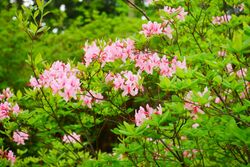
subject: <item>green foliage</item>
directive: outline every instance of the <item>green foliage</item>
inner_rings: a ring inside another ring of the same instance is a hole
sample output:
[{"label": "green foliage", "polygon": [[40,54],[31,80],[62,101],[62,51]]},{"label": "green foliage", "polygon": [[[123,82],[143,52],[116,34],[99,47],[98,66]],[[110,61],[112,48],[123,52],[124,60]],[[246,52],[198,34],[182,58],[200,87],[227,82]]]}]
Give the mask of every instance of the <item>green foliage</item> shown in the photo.
[{"label": "green foliage", "polygon": [[[240,10],[240,3],[236,1],[203,0],[191,1],[157,1],[147,8],[151,20],[159,23],[166,19],[171,19],[167,24],[172,28],[173,38],[168,38],[163,33],[145,37],[143,33],[138,33],[143,22],[141,19],[128,17],[124,15],[114,16],[116,12],[127,13],[129,9],[118,6],[116,11],[111,14],[96,12],[96,9],[103,9],[106,3],[97,4],[98,0],[86,5],[89,10],[79,7],[79,11],[85,12],[84,18],[76,16],[65,19],[72,11],[63,12],[57,16],[60,18],[58,25],[52,17],[48,19],[51,29],[42,24],[48,15],[47,9],[60,4],[56,1],[48,2],[47,7],[45,1],[37,0],[37,9],[22,7],[22,11],[17,11],[17,20],[7,25],[8,19],[12,18],[16,8],[12,7],[0,13],[0,20],[8,26],[0,28],[0,33],[3,62],[0,63],[0,75],[1,87],[8,85],[15,86],[28,80],[31,74],[34,78],[29,82],[33,88],[25,87],[11,97],[5,89],[0,95],[0,148],[0,166],[6,166],[11,165],[7,151],[12,150],[17,157],[14,166],[184,166],[249,166],[250,131],[249,127],[250,101],[250,82],[249,55],[250,47],[249,43],[250,31],[249,2],[244,2],[244,10]],[[181,13],[180,9],[177,13],[168,14],[161,9],[166,5],[176,8],[181,5],[188,14],[182,22],[178,17]],[[153,53],[162,61],[166,58],[163,68],[160,61],[151,72],[141,68],[141,64],[149,66],[148,59],[158,60],[154,57],[146,58]],[[24,145],[15,141],[14,133],[18,130],[29,133],[29,136]],[[131,45],[128,41],[117,41],[115,51],[109,48],[116,39],[131,37],[136,43]],[[232,15],[231,20],[224,20],[221,24],[216,23],[215,16],[221,16],[225,14]],[[68,61],[68,64],[61,63],[50,75],[51,63],[56,60]],[[63,79],[59,78],[56,83],[63,83],[63,88],[53,82],[53,77],[67,69],[67,74],[62,73]],[[132,4],[140,13],[144,15],[144,7]],[[133,96],[132,83],[138,80],[135,85],[138,90]],[[22,110],[16,114],[14,106],[17,102]],[[67,25],[67,30],[60,26],[65,20],[72,25]],[[76,94],[70,94],[79,81],[79,86]],[[166,75],[160,70],[170,65]],[[118,49],[124,49],[127,54],[119,55]],[[17,28],[18,24],[24,30],[26,36]],[[109,54],[117,56],[113,59],[106,59]],[[53,33],[53,28],[59,28],[58,33]],[[51,11],[55,15],[60,10],[56,9]],[[76,6],[79,1],[74,1],[71,6]],[[9,55],[16,60],[7,60]],[[7,68],[9,63],[15,68]],[[86,50],[83,57],[81,49]],[[66,83],[65,78],[72,82]],[[140,54],[144,56],[137,60]],[[160,28],[167,26],[163,23]],[[109,1],[112,5],[116,1]],[[51,83],[44,83],[46,79]],[[127,91],[126,95],[125,88],[128,84]]]}]

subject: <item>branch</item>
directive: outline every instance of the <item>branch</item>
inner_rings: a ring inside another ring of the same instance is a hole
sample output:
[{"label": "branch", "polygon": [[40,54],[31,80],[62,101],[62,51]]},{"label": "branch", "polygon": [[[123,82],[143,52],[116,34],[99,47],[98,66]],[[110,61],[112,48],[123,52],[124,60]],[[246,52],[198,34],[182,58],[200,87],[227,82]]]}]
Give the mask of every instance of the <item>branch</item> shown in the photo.
[{"label": "branch", "polygon": [[144,11],[139,7],[135,4],[129,0],[125,0],[136,9],[144,16],[145,16],[145,17],[149,22],[150,20],[150,19],[147,15],[145,11]]}]

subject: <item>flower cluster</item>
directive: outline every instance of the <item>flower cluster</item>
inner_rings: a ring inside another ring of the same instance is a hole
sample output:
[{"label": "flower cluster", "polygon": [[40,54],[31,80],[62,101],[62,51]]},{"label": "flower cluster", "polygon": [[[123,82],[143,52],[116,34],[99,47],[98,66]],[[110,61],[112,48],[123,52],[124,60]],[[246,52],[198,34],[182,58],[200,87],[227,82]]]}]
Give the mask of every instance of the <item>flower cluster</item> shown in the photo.
[{"label": "flower cluster", "polygon": [[83,102],[83,103],[81,104],[86,105],[90,108],[92,108],[92,104],[95,103],[100,103],[103,99],[103,97],[101,93],[97,93],[91,90],[85,95],[81,95],[80,98]]},{"label": "flower cluster", "polygon": [[30,85],[35,88],[39,88],[43,87],[47,88],[51,88],[53,94],[58,94],[62,97],[63,97],[65,101],[69,101],[72,98],[76,99],[77,92],[81,91],[80,90],[80,81],[76,76],[78,70],[70,67],[70,64],[65,64],[59,61],[55,61],[57,62],[54,62],[49,70],[45,70],[40,76],[38,79],[31,77],[30,81]]},{"label": "flower cluster", "polygon": [[197,156],[196,155],[199,151],[197,149],[194,149],[190,150],[184,150],[183,153],[183,157],[191,159],[193,159]]},{"label": "flower cluster", "polygon": [[[161,34],[165,35],[169,38],[172,39],[172,33],[173,31],[170,25],[171,25],[173,20],[169,20],[164,17],[162,17],[163,21],[163,23],[154,22],[150,21],[146,24],[143,24],[142,26],[142,30],[140,33],[145,35],[146,37],[150,37],[154,35],[161,35]],[[189,13],[187,12],[185,12],[183,7],[179,6],[178,8],[172,8],[168,6],[165,6],[163,10],[165,12],[169,14],[170,15],[174,15],[178,20],[183,21],[185,20],[185,16]],[[152,1],[149,2],[152,3]]]},{"label": "flower cluster", "polygon": [[89,66],[90,63],[94,61],[98,61],[98,62],[102,63],[102,68],[106,63],[111,62],[113,62],[118,59],[122,59],[125,62],[128,57],[133,56],[133,53],[135,49],[134,45],[134,41],[130,40],[131,39],[127,39],[125,40],[121,40],[123,41],[117,40],[117,41],[106,46],[102,49],[97,46],[96,42],[94,42],[90,45],[87,44],[89,43],[86,43],[84,49],[83,49],[85,53],[84,57],[84,61],[86,66]]},{"label": "flower cluster", "polygon": [[223,57],[227,56],[226,55],[226,51],[225,50],[222,50],[218,51],[218,56]]},{"label": "flower cluster", "polygon": [[142,52],[136,56],[135,61],[136,62],[135,66],[138,67],[139,67],[139,72],[145,71],[146,73],[151,74],[153,73],[153,69],[159,67],[159,65],[161,61],[161,60],[157,53],[144,53]]},{"label": "flower cluster", "polygon": [[245,7],[244,3],[242,3],[238,5],[234,5],[234,9],[239,10],[239,12],[242,12],[243,11]]},{"label": "flower cluster", "polygon": [[12,166],[15,162],[16,160],[16,158],[13,152],[11,151],[13,150],[6,151],[0,150],[0,157],[3,158],[4,158],[11,162]]},{"label": "flower cluster", "polygon": [[133,96],[137,95],[139,90],[141,89],[142,91],[142,88],[139,83],[140,78],[139,74],[134,74],[130,71],[121,71],[123,72],[113,75],[115,74],[109,73],[106,77],[106,83],[112,82],[113,85],[115,90],[119,90],[120,89],[123,91],[122,96],[130,95]]},{"label": "flower cluster", "polygon": [[[231,63],[230,63],[226,65],[226,70],[229,74],[230,75],[236,74],[236,76],[240,79],[246,80],[244,79],[247,75],[247,68],[241,68],[237,71],[235,72],[233,67]],[[240,93],[240,98],[242,99],[246,97],[247,97],[247,95],[250,90],[250,82],[246,81],[244,81],[244,85],[245,89],[244,91]],[[217,104],[221,102],[221,101],[226,99],[226,97],[224,96],[220,96],[222,97],[216,97],[215,99],[215,103],[217,103]],[[230,93],[232,92],[227,92]]]},{"label": "flower cluster", "polygon": [[[185,100],[184,108],[190,111],[191,111],[191,116],[193,120],[196,120],[198,117],[198,113],[200,114],[204,114],[204,112],[201,108],[199,103],[197,102],[193,102],[192,97],[193,99],[193,95],[194,95],[192,91],[189,91],[184,100]],[[203,92],[199,92],[196,94],[200,97],[203,97],[208,91],[208,89],[209,88],[205,87]],[[196,128],[200,125],[197,123],[196,123],[191,127]],[[210,105],[210,103],[205,104],[206,107],[209,107]],[[212,100],[210,99],[213,97],[209,96],[208,100]]]},{"label": "flower cluster", "polygon": [[219,25],[230,21],[231,19],[231,15],[226,15],[226,14],[222,16],[217,16],[212,18],[212,20],[213,18],[212,23],[215,24]]},{"label": "flower cluster", "polygon": [[29,136],[27,133],[19,131],[15,131],[13,134],[13,141],[17,143],[17,145],[21,145],[19,144],[24,145],[25,145],[24,141],[27,140],[28,140]]},{"label": "flower cluster", "polygon": [[[102,68],[105,64],[109,62],[113,62],[118,59],[120,59],[124,62],[126,62],[129,58],[129,61],[135,62],[135,66],[139,68],[139,73],[140,73],[144,71],[149,74],[152,74],[154,69],[160,69],[160,73],[161,75],[170,77],[176,72],[176,68],[185,69],[187,68],[185,58],[183,62],[179,61],[177,61],[177,57],[175,56],[170,62],[164,55],[161,59],[157,53],[145,52],[140,52],[135,49],[134,42],[133,40],[127,39],[128,40],[119,41],[119,40],[104,47],[104,49],[100,49],[96,44],[95,42],[91,45],[85,45],[85,54],[84,58],[85,64],[88,67],[91,62],[96,61],[100,62],[102,64]],[[122,78],[123,77],[119,76],[118,80]]]},{"label": "flower cluster", "polygon": [[168,38],[172,39],[172,34],[173,30],[171,29],[170,25],[166,25],[165,23],[161,23],[153,22],[149,21],[147,24],[143,24],[142,27],[142,31],[140,33],[145,35],[147,37],[151,37],[153,35],[158,35],[163,34],[167,36]]},{"label": "flower cluster", "polygon": [[159,66],[160,70],[160,74],[164,76],[171,77],[172,77],[172,75],[176,72],[177,68],[184,69],[186,70],[187,69],[186,65],[186,61],[185,59],[181,62],[182,61],[177,61],[177,57],[176,56],[172,59],[171,63],[164,55],[161,59]]},{"label": "flower cluster", "polygon": [[183,7],[179,6],[178,8],[172,8],[168,6],[165,6],[163,10],[164,11],[170,15],[177,15],[175,16],[178,20],[183,21],[185,20],[185,16],[189,13],[187,12],[185,12]]},{"label": "flower cluster", "polygon": [[7,118],[9,118],[9,117],[11,113],[18,114],[20,111],[19,105],[17,104],[13,104],[9,101],[10,99],[13,95],[9,88],[5,88],[7,89],[4,89],[0,95],[0,120]]},{"label": "flower cluster", "polygon": [[144,0],[144,4],[147,6],[148,6],[154,2],[159,1],[157,0]]},{"label": "flower cluster", "polygon": [[137,55],[136,55],[135,59],[136,65],[134,66],[139,67],[139,72],[145,71],[148,74],[152,74],[154,69],[159,69],[159,71],[160,75],[170,77],[175,73],[177,68],[183,69],[187,69],[185,58],[183,62],[179,61],[177,61],[177,57],[176,56],[170,61],[164,56],[161,58],[159,57],[157,53],[141,53]]},{"label": "flower cluster", "polygon": [[62,140],[64,141],[62,142],[69,143],[74,143],[78,142],[76,141],[81,142],[80,135],[79,135],[74,132],[72,134],[68,135],[64,135]]},{"label": "flower cluster", "polygon": [[136,109],[135,114],[135,120],[136,126],[141,126],[139,125],[143,124],[144,121],[150,119],[153,113],[154,114],[161,115],[162,113],[162,108],[160,104],[157,108],[158,109],[154,109],[147,104],[146,107],[147,108],[144,108],[140,106],[139,110],[137,111]]}]

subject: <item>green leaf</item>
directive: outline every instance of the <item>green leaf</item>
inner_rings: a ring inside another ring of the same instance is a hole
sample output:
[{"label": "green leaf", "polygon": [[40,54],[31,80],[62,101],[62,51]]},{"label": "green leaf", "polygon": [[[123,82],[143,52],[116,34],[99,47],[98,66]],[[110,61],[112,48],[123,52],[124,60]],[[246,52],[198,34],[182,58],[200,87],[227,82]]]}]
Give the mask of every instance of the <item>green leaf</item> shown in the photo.
[{"label": "green leaf", "polygon": [[18,100],[20,100],[22,97],[22,93],[19,89],[16,94]]},{"label": "green leaf", "polygon": [[37,16],[39,15],[39,11],[38,10],[36,11],[35,12],[33,16],[34,21],[35,21]]},{"label": "green leaf", "polygon": [[219,75],[218,75],[214,77],[213,81],[219,85],[220,85],[222,81],[222,77]]},{"label": "green leaf", "polygon": [[242,42],[242,31],[238,31],[234,33],[233,38],[233,42],[232,40],[233,44],[232,45],[233,49],[234,49],[238,52],[240,52],[242,49],[242,45],[243,47]]},{"label": "green leaf", "polygon": [[48,2],[44,4],[44,8],[52,2],[52,0],[49,0]]},{"label": "green leaf", "polygon": [[44,26],[40,28],[37,30],[37,33],[46,32],[50,29],[48,26]]},{"label": "green leaf", "polygon": [[43,5],[41,1],[42,0],[36,0],[37,5],[39,10],[42,11],[43,11]]},{"label": "green leaf", "polygon": [[37,55],[35,58],[34,64],[37,65],[43,61],[43,59],[40,53],[38,54]]},{"label": "green leaf", "polygon": [[169,79],[169,78],[162,76],[160,76],[160,83],[158,85],[164,90],[166,90],[170,87],[171,83]]},{"label": "green leaf", "polygon": [[29,27],[32,33],[35,34],[36,34],[36,32],[38,28],[34,23],[30,23],[30,26]]}]

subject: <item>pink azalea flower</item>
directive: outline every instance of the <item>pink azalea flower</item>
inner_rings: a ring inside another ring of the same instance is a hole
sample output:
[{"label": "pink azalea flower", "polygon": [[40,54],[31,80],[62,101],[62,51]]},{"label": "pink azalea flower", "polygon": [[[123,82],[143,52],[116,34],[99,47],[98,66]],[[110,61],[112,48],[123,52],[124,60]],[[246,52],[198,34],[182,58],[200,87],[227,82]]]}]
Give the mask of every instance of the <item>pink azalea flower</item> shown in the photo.
[{"label": "pink azalea flower", "polygon": [[183,152],[183,156],[186,158],[191,157],[191,155],[189,151],[188,150],[184,150]]},{"label": "pink azalea flower", "polygon": [[218,56],[223,57],[227,56],[226,55],[226,51],[225,50],[222,50],[218,51]]},{"label": "pink azalea flower", "polygon": [[196,129],[196,128],[200,126],[198,125],[200,124],[196,123],[192,125],[192,128]]},{"label": "pink azalea flower", "polygon": [[165,26],[167,27],[163,27],[162,32],[163,34],[168,35],[166,36],[170,39],[172,39],[173,35],[172,36],[173,31],[171,27],[170,26],[170,25]]},{"label": "pink azalea flower", "polygon": [[144,108],[140,106],[139,111],[138,109],[138,113],[136,109],[135,114],[135,120],[136,126],[140,126],[144,121],[151,118],[152,114],[162,115],[162,108],[160,104],[157,108],[157,110],[154,109],[147,104],[145,110]]},{"label": "pink azalea flower", "polygon": [[9,112],[11,109],[11,104],[10,103],[6,101],[7,102],[1,103],[0,104],[0,120],[7,118],[9,118]]},{"label": "pink azalea flower", "polygon": [[217,103],[217,104],[221,102],[220,98],[218,97],[215,98],[215,103]]},{"label": "pink azalea flower", "polygon": [[247,73],[247,68],[243,68],[239,70],[236,72],[236,75],[240,78],[246,77]]},{"label": "pink azalea flower", "polygon": [[98,103],[102,102],[103,98],[102,94],[101,93],[97,93],[91,90],[85,95],[80,97],[81,100],[83,100],[83,105],[86,105],[90,108],[92,108],[92,104],[94,103]]},{"label": "pink azalea flower", "polygon": [[184,21],[185,20],[185,16],[189,13],[187,12],[185,12],[183,7],[179,6],[176,10],[178,13],[178,15],[176,16],[179,20]]},{"label": "pink azalea flower", "polygon": [[78,70],[70,67],[70,64],[65,64],[59,61],[55,61],[57,62],[54,62],[49,70],[45,70],[39,77],[38,81],[33,77],[31,77],[30,81],[30,85],[35,88],[34,89],[42,87],[49,88],[51,89],[54,95],[59,94],[65,101],[69,101],[72,97],[74,99],[78,98],[76,96],[77,94],[80,90],[80,80],[76,77]]},{"label": "pink azalea flower", "polygon": [[226,15],[226,14],[222,16],[217,16],[212,18],[212,20],[213,18],[212,23],[215,24],[219,25],[230,21],[231,19],[231,15]]},{"label": "pink azalea flower", "polygon": [[124,85],[125,80],[126,79],[122,78],[122,76],[118,74],[118,76],[117,74],[115,78],[114,76],[114,81],[113,82],[115,90],[121,89]]},{"label": "pink azalea flower", "polygon": [[140,33],[144,34],[146,37],[149,37],[153,35],[157,35],[162,34],[162,28],[160,23],[154,22],[149,21],[147,24],[143,24],[142,27],[142,31]]},{"label": "pink azalea flower", "polygon": [[68,135],[64,135],[63,138],[63,142],[68,143],[72,143],[81,142],[80,135],[79,135],[74,132],[72,134]]},{"label": "pink azalea flower", "polygon": [[99,46],[98,48],[95,42],[91,45],[88,45],[86,42],[84,49],[85,53],[84,58],[86,67],[87,66],[89,66],[89,65],[93,60],[97,59],[100,53],[100,51]]},{"label": "pink azalea flower", "polygon": [[232,63],[231,65],[230,63],[226,65],[226,70],[227,68],[228,73],[232,73],[233,71]]},{"label": "pink azalea flower", "polygon": [[12,91],[11,93],[10,88],[7,88],[3,90],[2,93],[7,100],[11,97],[13,96]]},{"label": "pink azalea flower", "polygon": [[24,141],[27,140],[28,140],[29,136],[27,133],[19,131],[15,131],[13,134],[13,141],[17,143],[17,145],[21,145],[19,144],[24,145],[25,145]]},{"label": "pink azalea flower", "polygon": [[157,2],[159,0],[144,0],[144,2],[145,6],[149,6],[150,5],[154,2]]},{"label": "pink azalea flower", "polygon": [[12,108],[14,114],[19,114],[20,113],[20,109],[18,104],[15,104]]},{"label": "pink azalea flower", "polygon": [[137,113],[135,110],[135,120],[136,126],[140,126],[144,121],[144,120],[148,119],[147,118],[145,114],[145,109],[142,107],[141,106]]},{"label": "pink azalea flower", "polygon": [[181,140],[187,140],[187,136],[181,136]]},{"label": "pink azalea flower", "polygon": [[93,97],[89,96],[85,95],[87,96],[83,96],[82,99],[85,105],[86,105],[90,108],[92,108],[92,98]]},{"label": "pink azalea flower", "polygon": [[14,162],[15,164],[16,158],[14,154],[10,149],[7,155],[7,159],[12,163],[13,166]]},{"label": "pink azalea flower", "polygon": [[181,21],[184,21],[185,20],[185,16],[189,13],[187,12],[185,12],[183,7],[179,6],[178,8],[172,8],[168,6],[165,6],[163,10],[170,15],[175,14],[177,14],[176,17],[178,19]]}]

